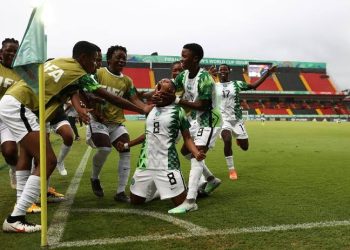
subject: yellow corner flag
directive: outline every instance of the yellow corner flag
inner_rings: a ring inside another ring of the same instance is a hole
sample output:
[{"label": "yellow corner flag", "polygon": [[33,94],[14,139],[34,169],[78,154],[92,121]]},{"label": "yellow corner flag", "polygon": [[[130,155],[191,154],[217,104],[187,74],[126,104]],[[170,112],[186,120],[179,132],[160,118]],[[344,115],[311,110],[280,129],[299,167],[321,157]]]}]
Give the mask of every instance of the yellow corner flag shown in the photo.
[{"label": "yellow corner flag", "polygon": [[33,90],[35,94],[39,94],[38,98],[39,100],[39,112],[40,134],[40,164],[41,198],[41,246],[43,247],[48,245],[47,238],[47,196],[46,163],[46,137],[45,114],[45,88],[44,69],[43,65],[46,60],[46,52],[47,50],[45,30],[44,24],[42,20],[42,16],[44,7],[44,1],[41,5],[33,9],[29,22],[19,48],[17,52],[12,66],[14,69],[20,76]]}]

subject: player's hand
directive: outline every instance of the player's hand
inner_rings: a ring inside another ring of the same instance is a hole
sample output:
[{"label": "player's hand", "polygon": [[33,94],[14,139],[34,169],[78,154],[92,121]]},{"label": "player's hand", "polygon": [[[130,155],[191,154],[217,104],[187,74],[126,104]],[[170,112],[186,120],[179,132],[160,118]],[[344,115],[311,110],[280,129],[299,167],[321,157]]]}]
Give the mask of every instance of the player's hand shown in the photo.
[{"label": "player's hand", "polygon": [[125,150],[124,146],[124,142],[120,141],[118,141],[116,147],[119,152],[121,152]]},{"label": "player's hand", "polygon": [[148,104],[144,106],[143,110],[145,114],[147,114],[152,110],[155,105],[153,104]]},{"label": "player's hand", "polygon": [[163,100],[167,100],[167,103],[169,100],[169,103],[173,103],[175,101],[176,97],[177,96],[173,93],[165,92],[161,92],[160,95]]},{"label": "player's hand", "polygon": [[276,72],[277,68],[277,65],[273,65],[272,67],[268,69],[268,73],[271,74],[275,72]]},{"label": "player's hand", "polygon": [[96,110],[92,110],[94,111],[91,111],[91,113],[95,118],[98,122],[103,123],[107,122],[107,119],[103,116],[104,115]]},{"label": "player's hand", "polygon": [[194,157],[195,157],[197,161],[201,161],[205,159],[206,158],[206,154],[201,150],[199,151],[198,152]]},{"label": "player's hand", "polygon": [[153,94],[151,98],[151,102],[156,105],[159,104],[163,103],[162,102],[162,99],[160,95],[161,94],[155,93],[157,94]]},{"label": "player's hand", "polygon": [[93,109],[83,108],[78,108],[80,109],[76,110],[79,116],[84,123],[85,124],[89,124],[90,121],[90,117],[88,113],[92,111],[93,111]]},{"label": "player's hand", "polygon": [[145,98],[146,91],[137,91],[137,93],[136,93],[138,98],[141,100]]},{"label": "player's hand", "polygon": [[[86,108],[87,107],[85,103],[82,101],[80,101],[80,107],[82,108]],[[73,106],[73,105],[72,104],[72,106]]]},{"label": "player's hand", "polygon": [[216,77],[217,75],[217,70],[215,66],[213,64],[208,70],[209,74],[213,77]]}]

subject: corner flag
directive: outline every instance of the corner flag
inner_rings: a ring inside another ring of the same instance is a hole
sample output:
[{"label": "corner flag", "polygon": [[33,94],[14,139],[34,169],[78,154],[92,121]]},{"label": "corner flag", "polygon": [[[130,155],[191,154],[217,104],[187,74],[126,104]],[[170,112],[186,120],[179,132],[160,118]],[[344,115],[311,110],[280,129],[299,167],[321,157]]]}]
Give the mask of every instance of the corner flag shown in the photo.
[{"label": "corner flag", "polygon": [[46,49],[47,51],[46,39],[42,17],[44,5],[44,1],[40,6],[33,9],[32,13],[23,38],[12,65],[13,68],[22,79],[25,80],[29,87],[31,87],[36,95],[38,95],[39,103],[39,113],[40,135],[40,179],[41,187],[40,185],[41,193],[41,246],[43,247],[48,245],[47,236],[47,202],[46,157],[46,138],[45,115],[45,88],[44,65],[46,58]]},{"label": "corner flag", "polygon": [[12,66],[16,72],[33,90],[37,95],[39,86],[38,70],[39,64],[45,63],[46,57],[46,52],[47,48],[46,41],[46,36],[44,30],[44,24],[42,20],[43,4],[42,5],[33,9],[29,22],[19,48],[14,59]]}]

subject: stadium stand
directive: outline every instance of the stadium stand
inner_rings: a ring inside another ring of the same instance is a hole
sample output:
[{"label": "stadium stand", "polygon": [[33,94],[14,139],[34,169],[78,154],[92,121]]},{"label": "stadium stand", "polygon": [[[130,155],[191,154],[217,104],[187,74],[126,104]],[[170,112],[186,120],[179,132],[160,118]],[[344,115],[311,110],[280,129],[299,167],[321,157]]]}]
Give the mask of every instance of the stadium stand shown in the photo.
[{"label": "stadium stand", "polygon": [[305,82],[303,83],[307,84],[308,87],[309,85],[308,91],[312,91],[321,93],[322,92],[330,93],[334,93],[337,91],[331,82],[330,83],[329,76],[325,74],[313,73],[301,73],[301,75],[305,80]]},{"label": "stadium stand", "polygon": [[307,91],[306,87],[305,86],[301,80],[299,76],[299,71],[298,69],[288,68],[279,68],[278,72],[276,74],[277,77],[282,86],[283,91]]},{"label": "stadium stand", "polygon": [[153,79],[153,83],[152,80],[152,75],[153,73],[151,69],[147,68],[134,68],[126,67],[125,69],[124,67],[123,73],[128,76],[132,79],[135,87],[138,88],[152,88],[154,85],[154,76]]},{"label": "stadium stand", "polygon": [[230,70],[229,80],[234,80],[245,81],[244,77],[243,76],[243,68],[241,67],[234,67],[230,66],[231,72]]},{"label": "stadium stand", "polygon": [[[257,90],[262,91],[279,91],[281,90],[276,83],[273,78],[269,78],[265,80],[264,84],[260,85],[257,89]],[[249,82],[251,83],[256,81],[260,78],[252,77]]]},{"label": "stadium stand", "polygon": [[[277,71],[261,85],[255,90],[241,92],[241,103],[242,109],[248,111],[249,119],[254,119],[264,112],[267,120],[325,120],[342,119],[350,121],[350,97],[346,99],[347,94],[338,91],[327,74],[325,63],[315,63],[291,62],[271,62],[279,65]],[[135,86],[139,89],[148,89],[153,88],[154,84],[161,79],[170,77],[171,63],[180,59],[179,57],[171,56],[157,56],[131,55],[124,73],[132,78]],[[208,68],[213,65],[217,67],[222,63],[228,64],[232,70],[228,79],[250,82],[255,82],[258,78],[248,76],[248,68],[249,60],[224,59],[208,59],[204,58],[202,66]],[[255,64],[258,60],[253,60]],[[126,114],[132,114],[130,111]]]},{"label": "stadium stand", "polygon": [[286,110],[288,109],[274,108],[263,108],[259,110],[266,115],[289,115],[288,111]]},{"label": "stadium stand", "polygon": [[171,74],[170,70],[171,66],[171,64],[165,63],[163,64],[159,63],[155,63],[151,65],[154,72],[155,78],[155,82],[157,82],[164,78],[169,78]]},{"label": "stadium stand", "polygon": [[298,115],[316,115],[318,114],[315,109],[291,109],[293,113],[293,114]]}]

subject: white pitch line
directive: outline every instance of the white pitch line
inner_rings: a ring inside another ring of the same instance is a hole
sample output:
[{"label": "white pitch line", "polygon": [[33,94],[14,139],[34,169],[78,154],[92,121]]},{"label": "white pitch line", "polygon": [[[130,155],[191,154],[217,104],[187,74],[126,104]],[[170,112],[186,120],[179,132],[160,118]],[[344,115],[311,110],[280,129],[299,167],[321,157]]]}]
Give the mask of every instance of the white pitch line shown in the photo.
[{"label": "white pitch line", "polygon": [[200,234],[204,233],[208,231],[208,229],[194,224],[187,221],[181,220],[172,216],[165,214],[157,212],[149,211],[138,209],[95,209],[85,208],[81,208],[79,209],[74,209],[70,211],[75,212],[86,212],[107,213],[115,213],[134,214],[153,217],[173,224],[177,226],[185,229],[193,234]]},{"label": "white pitch line", "polygon": [[246,228],[236,228],[220,230],[205,231],[198,234],[194,234],[190,232],[170,234],[160,235],[136,236],[131,236],[115,238],[76,241],[62,242],[56,245],[50,247],[50,248],[71,247],[93,246],[98,245],[106,245],[122,243],[141,242],[154,241],[176,239],[182,239],[194,237],[212,236],[219,235],[243,234],[246,233],[256,233],[278,231],[284,231],[300,229],[309,229],[329,227],[344,226],[350,226],[350,220],[345,220],[343,221],[332,221],[320,222],[297,224],[291,224],[271,226],[252,227]]},{"label": "white pitch line", "polygon": [[88,147],[80,163],[70,184],[65,195],[67,200],[61,203],[54,215],[48,230],[48,243],[54,245],[58,243],[61,239],[63,235],[64,229],[69,213],[71,206],[72,205],[79,186],[80,181],[84,172],[89,157],[92,149],[91,147]]},{"label": "white pitch line", "polygon": [[293,224],[289,224],[270,226],[251,227],[249,228],[234,228],[230,229],[214,230],[210,232],[210,235],[217,235],[215,234],[222,235],[232,234],[253,233],[267,232],[278,231],[286,231],[298,229],[304,229],[302,230],[309,229],[320,228],[329,227],[346,226],[350,226],[350,220],[344,220],[342,221],[333,221],[315,222],[311,223]]}]

